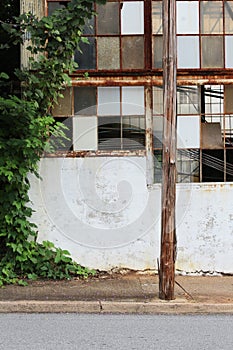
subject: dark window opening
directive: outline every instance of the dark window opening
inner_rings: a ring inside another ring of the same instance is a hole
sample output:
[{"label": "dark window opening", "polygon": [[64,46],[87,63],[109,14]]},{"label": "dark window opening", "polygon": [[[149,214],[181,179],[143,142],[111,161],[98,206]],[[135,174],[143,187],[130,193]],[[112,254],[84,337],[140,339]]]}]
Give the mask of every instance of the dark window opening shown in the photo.
[{"label": "dark window opening", "polygon": [[[0,82],[0,96],[6,97],[10,94],[20,95],[20,88],[18,80],[14,74],[15,69],[20,67],[20,46],[11,45],[10,36],[7,32],[4,31],[0,24],[0,45],[8,44],[11,47],[8,49],[4,49],[0,50],[0,57],[1,67],[0,72],[6,72],[11,79],[7,82]],[[13,23],[14,16],[19,16],[20,10],[20,2],[17,0],[12,0],[9,7],[9,0],[2,0],[1,2],[0,21],[7,23]]]},{"label": "dark window opening", "polygon": [[233,150],[231,149],[227,149],[226,152],[226,181],[233,181]]},{"label": "dark window opening", "polygon": [[63,132],[64,132],[65,138],[59,137],[61,136],[56,137],[56,135],[51,136],[52,147],[53,146],[54,147],[54,151],[72,151],[73,149],[72,139],[73,135],[73,118],[71,117],[66,118],[60,117],[59,117],[54,118],[54,119],[56,123],[61,123],[63,124],[65,128],[62,128]]},{"label": "dark window opening", "polygon": [[121,118],[119,117],[98,117],[98,149],[101,150],[120,150],[121,148]]},{"label": "dark window opening", "polygon": [[224,151],[222,150],[203,150],[202,153],[202,181],[205,182],[223,182],[224,180]]}]

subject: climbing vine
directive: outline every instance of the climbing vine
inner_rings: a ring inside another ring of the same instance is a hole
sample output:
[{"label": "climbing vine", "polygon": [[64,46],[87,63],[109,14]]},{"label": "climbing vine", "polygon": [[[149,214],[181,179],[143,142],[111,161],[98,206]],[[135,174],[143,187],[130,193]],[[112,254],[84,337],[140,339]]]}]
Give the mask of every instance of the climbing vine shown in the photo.
[{"label": "climbing vine", "polygon": [[[48,141],[48,135],[61,138],[65,136],[61,124],[55,123],[51,115],[51,109],[59,97],[62,97],[62,91],[70,82],[69,75],[78,67],[72,58],[75,49],[79,49],[79,45],[82,40],[81,34],[86,21],[94,15],[93,8],[93,2],[104,3],[104,0],[71,0],[65,8],[56,10],[51,16],[39,19],[31,13],[25,13],[14,19],[14,24],[8,23],[2,23],[2,27],[10,36],[10,44],[15,45],[27,45],[27,49],[32,54],[29,60],[29,67],[22,70],[16,69],[15,74],[21,83],[22,91],[22,98],[15,96],[0,97],[0,237],[0,285],[7,283],[17,283],[24,284],[24,278],[35,279],[39,277],[46,278],[69,278],[74,275],[87,276],[93,272],[71,260],[69,252],[56,247],[50,242],[46,241],[41,243],[37,242],[37,236],[36,225],[31,222],[32,210],[28,193],[30,186],[27,174],[32,173],[38,176],[38,163],[45,150],[53,147],[52,143]],[[1,85],[9,77],[4,73],[0,73]],[[7,43],[3,48],[7,49]]]}]

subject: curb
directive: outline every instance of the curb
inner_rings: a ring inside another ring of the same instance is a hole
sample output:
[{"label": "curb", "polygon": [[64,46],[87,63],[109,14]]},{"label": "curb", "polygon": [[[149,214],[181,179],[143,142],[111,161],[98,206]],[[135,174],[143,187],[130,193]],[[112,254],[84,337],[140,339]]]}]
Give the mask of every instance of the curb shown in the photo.
[{"label": "curb", "polygon": [[32,300],[28,301],[4,301],[0,302],[0,313],[74,313],[115,314],[166,314],[170,315],[175,314],[233,314],[233,304],[213,303],[183,302],[172,301],[166,302],[167,301],[151,302],[137,302],[121,301],[117,302],[113,301],[37,301]]}]

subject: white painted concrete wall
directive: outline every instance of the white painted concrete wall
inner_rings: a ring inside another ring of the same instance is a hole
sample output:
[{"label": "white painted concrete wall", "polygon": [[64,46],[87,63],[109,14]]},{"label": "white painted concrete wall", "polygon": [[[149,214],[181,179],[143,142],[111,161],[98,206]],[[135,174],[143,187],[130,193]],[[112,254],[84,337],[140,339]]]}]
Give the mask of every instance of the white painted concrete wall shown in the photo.
[{"label": "white painted concrete wall", "polygon": [[[140,270],[157,268],[157,258],[159,258],[160,244],[160,185],[154,185],[148,189],[146,183],[146,159],[142,157],[117,158],[107,157],[97,157],[95,158],[58,158],[42,159],[40,165],[40,174],[44,180],[39,180],[32,177],[30,197],[36,211],[33,218],[38,226],[40,240],[50,240],[62,248],[70,251],[74,259],[86,266],[103,270],[108,270],[115,267],[129,268]],[[202,271],[215,271],[229,273],[233,273],[233,205],[233,184],[177,184],[177,224],[178,250],[177,269],[189,272]]]}]

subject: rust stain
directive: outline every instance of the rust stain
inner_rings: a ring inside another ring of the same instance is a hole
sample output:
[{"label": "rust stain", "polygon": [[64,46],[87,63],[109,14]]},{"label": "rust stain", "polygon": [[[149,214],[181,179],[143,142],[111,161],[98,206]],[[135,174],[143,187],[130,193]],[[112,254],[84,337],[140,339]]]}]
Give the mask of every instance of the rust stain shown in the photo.
[{"label": "rust stain", "polygon": [[131,156],[145,157],[146,155],[146,150],[137,150],[133,151],[125,150],[119,150],[117,151],[66,151],[58,151],[55,153],[45,153],[43,154],[43,158],[76,158],[97,157],[107,157],[116,156],[120,157]]}]

